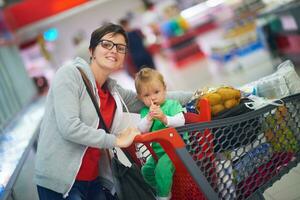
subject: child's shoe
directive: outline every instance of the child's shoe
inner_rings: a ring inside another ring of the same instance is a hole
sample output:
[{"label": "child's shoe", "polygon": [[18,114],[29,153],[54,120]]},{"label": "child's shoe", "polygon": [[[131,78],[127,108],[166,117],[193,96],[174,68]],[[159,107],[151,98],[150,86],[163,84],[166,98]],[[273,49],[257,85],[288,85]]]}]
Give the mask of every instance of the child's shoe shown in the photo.
[{"label": "child's shoe", "polygon": [[156,197],[156,200],[170,200],[171,199],[171,195],[170,195],[166,197]]}]

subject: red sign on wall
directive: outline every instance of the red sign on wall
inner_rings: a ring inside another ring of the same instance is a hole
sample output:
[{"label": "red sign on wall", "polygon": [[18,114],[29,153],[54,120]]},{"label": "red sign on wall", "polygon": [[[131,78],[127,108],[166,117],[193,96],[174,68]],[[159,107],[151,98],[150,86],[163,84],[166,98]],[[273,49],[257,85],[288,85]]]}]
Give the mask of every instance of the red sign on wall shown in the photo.
[{"label": "red sign on wall", "polygon": [[4,11],[5,18],[11,29],[14,30],[18,29],[22,27],[38,21],[57,14],[64,11],[79,5],[88,1],[88,0],[47,0],[48,1],[42,0],[25,0],[18,3],[13,4],[5,8]]}]

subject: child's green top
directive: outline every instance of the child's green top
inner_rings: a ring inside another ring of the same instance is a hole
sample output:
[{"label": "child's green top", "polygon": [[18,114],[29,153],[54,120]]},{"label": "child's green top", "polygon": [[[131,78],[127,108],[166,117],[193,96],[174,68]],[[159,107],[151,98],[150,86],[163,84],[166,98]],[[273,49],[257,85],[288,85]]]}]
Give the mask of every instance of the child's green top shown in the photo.
[{"label": "child's green top", "polygon": [[[181,105],[178,101],[174,100],[165,100],[165,102],[164,103],[160,105],[160,107],[163,113],[167,116],[173,116],[181,112],[183,112],[183,109]],[[155,118],[150,129],[150,132],[160,130],[167,127],[162,123],[162,122],[156,119]],[[163,149],[159,144],[154,142],[152,145],[153,150],[155,151],[158,157],[161,157],[162,154],[165,153]],[[140,112],[141,116],[141,118],[144,118],[149,112],[149,107],[143,107]]]}]

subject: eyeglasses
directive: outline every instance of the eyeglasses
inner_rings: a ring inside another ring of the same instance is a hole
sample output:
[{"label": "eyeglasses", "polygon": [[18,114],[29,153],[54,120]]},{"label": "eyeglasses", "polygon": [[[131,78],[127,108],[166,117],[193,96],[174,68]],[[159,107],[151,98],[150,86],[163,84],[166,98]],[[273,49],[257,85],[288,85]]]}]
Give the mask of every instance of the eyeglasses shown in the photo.
[{"label": "eyeglasses", "polygon": [[104,48],[110,50],[115,46],[116,46],[116,49],[118,53],[120,53],[125,54],[127,51],[127,46],[122,44],[117,44],[109,40],[100,40],[99,44]]}]

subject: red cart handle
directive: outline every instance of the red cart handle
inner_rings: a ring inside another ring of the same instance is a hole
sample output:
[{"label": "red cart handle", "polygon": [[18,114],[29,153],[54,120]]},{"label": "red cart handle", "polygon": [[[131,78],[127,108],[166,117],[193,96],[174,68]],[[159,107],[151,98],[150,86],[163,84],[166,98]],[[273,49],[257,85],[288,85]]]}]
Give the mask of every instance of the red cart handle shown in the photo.
[{"label": "red cart handle", "polygon": [[189,112],[188,113],[184,113],[185,121],[186,124],[201,122],[207,122],[211,121],[211,112],[209,103],[207,99],[203,98],[204,99],[200,99],[197,103],[199,105],[195,105],[199,108],[200,108],[199,112],[200,114],[193,113]]},{"label": "red cart handle", "polygon": [[[176,171],[186,172],[186,169],[176,154],[176,149],[185,148],[185,144],[182,138],[176,130],[175,128],[171,127],[157,131],[145,133],[141,135],[137,135],[134,140],[134,143],[142,143],[146,145],[151,143],[152,142],[158,142],[163,147],[165,151],[173,162],[176,167]],[[200,122],[206,122],[211,120],[211,114],[209,104],[207,100],[205,99],[201,99],[198,103],[200,107],[200,114],[190,113],[185,113],[184,115],[186,123],[186,124]],[[150,149],[151,154],[155,157],[155,154],[151,148]]]},{"label": "red cart handle", "polygon": [[[169,127],[171,128],[168,128],[153,132],[145,133],[141,135],[136,136],[134,140],[135,143],[141,143],[160,142],[167,142],[174,148],[180,148],[185,146],[185,145],[180,136],[177,132],[175,128]],[[186,124],[191,123],[202,122],[206,122],[211,120],[211,113],[208,101],[205,99],[201,99],[198,103],[200,108],[200,114],[190,113],[185,113],[184,115],[186,123]]]},{"label": "red cart handle", "polygon": [[[167,128],[165,129],[153,132],[147,133],[141,135],[137,135],[134,140],[134,143],[139,143],[148,144],[152,142],[158,142],[169,156],[175,166],[177,171],[182,171],[186,172],[186,170],[182,162],[181,162],[176,154],[176,149],[181,148],[185,148],[185,144],[182,139],[180,135],[178,133],[175,128]],[[156,155],[151,148],[150,148],[152,156],[157,160],[157,156]]]},{"label": "red cart handle", "polygon": [[170,128],[172,127],[153,132],[145,133],[141,135],[137,135],[134,140],[135,143],[148,143],[153,142],[168,143],[168,146],[170,146],[174,148],[180,148],[185,146],[185,144],[180,136],[177,132],[175,128]]}]

